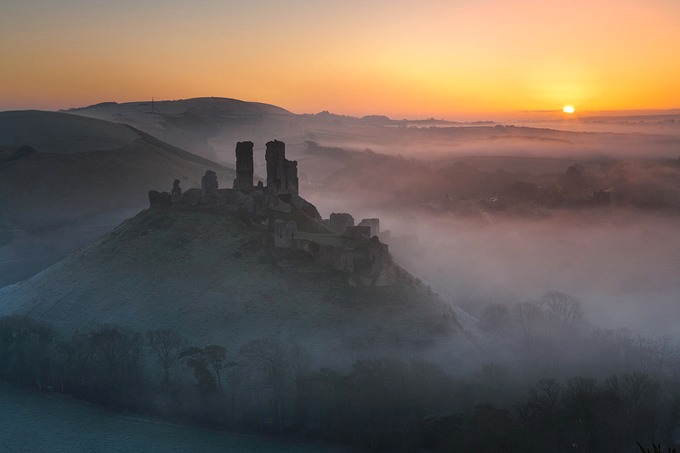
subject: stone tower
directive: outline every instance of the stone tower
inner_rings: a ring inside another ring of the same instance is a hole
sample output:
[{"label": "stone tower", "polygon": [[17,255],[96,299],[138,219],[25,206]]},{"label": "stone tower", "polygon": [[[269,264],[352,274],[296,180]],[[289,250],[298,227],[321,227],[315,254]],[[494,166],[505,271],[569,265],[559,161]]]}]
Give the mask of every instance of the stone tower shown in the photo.
[{"label": "stone tower", "polygon": [[273,193],[283,193],[285,182],[285,144],[277,140],[267,142],[265,155],[267,174],[267,190]]},{"label": "stone tower", "polygon": [[237,176],[234,182],[234,189],[246,193],[250,192],[253,188],[253,176],[254,172],[253,155],[253,142],[247,141],[243,142],[238,142],[236,146],[236,172]]}]

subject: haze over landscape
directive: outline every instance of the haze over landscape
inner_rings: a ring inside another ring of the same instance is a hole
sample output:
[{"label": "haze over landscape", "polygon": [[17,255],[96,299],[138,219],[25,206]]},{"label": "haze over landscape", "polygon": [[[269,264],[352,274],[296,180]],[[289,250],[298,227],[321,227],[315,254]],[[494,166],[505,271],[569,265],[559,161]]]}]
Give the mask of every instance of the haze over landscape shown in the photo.
[{"label": "haze over landscape", "polygon": [[[229,450],[522,451],[644,452],[680,446],[680,126],[680,58],[680,4],[670,0],[540,2],[536,0],[345,2],[184,1],[106,2],[11,0],[0,7],[0,359],[2,443],[17,451]],[[168,441],[171,430],[186,435],[181,444]]]}]

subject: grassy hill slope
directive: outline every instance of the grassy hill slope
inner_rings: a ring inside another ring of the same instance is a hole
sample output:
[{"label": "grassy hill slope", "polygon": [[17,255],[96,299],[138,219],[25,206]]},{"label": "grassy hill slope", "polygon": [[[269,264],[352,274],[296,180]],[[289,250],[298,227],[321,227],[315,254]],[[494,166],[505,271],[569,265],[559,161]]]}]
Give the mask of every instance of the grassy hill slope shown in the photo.
[{"label": "grassy hill slope", "polygon": [[220,208],[195,207],[149,209],[132,218],[90,246],[26,281],[0,290],[0,314],[21,313],[51,323],[64,332],[86,330],[100,323],[112,323],[143,331],[156,328],[171,328],[186,336],[194,344],[224,344],[232,351],[254,338],[277,337],[287,342],[304,344],[314,356],[333,362],[347,363],[367,355],[395,353],[403,358],[415,353],[449,351],[462,333],[452,308],[413,279],[407,279],[392,287],[355,288],[348,285],[348,275],[314,263],[303,254],[276,261],[261,246],[268,232],[245,226],[227,207]]}]

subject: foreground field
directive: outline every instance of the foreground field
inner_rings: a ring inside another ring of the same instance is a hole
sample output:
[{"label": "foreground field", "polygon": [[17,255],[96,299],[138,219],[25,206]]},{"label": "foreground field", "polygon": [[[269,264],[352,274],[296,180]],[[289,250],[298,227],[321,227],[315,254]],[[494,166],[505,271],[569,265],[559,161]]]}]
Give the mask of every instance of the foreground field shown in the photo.
[{"label": "foreground field", "polygon": [[116,415],[93,406],[66,398],[21,389],[0,383],[0,451],[15,452],[103,452],[195,452],[283,452],[341,451],[316,444],[298,444],[282,440],[208,430],[162,423],[152,419]]}]

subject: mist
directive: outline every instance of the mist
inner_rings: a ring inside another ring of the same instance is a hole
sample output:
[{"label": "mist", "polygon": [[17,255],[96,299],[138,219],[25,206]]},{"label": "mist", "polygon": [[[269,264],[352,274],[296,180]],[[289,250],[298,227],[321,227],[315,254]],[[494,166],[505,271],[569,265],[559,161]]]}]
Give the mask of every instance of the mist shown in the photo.
[{"label": "mist", "polygon": [[574,295],[583,300],[586,317],[591,323],[607,328],[627,327],[637,332],[648,335],[671,334],[677,337],[680,332],[675,321],[680,315],[678,296],[680,289],[676,271],[680,268],[680,244],[670,239],[680,226],[680,220],[676,218],[638,219],[631,213],[619,213],[615,223],[574,224],[567,216],[536,222],[510,220],[506,222],[491,224],[463,220],[443,221],[432,218],[419,218],[417,222],[402,222],[386,215],[384,223],[396,237],[389,242],[394,256],[414,273],[473,314],[479,314],[481,308],[490,302],[513,304],[534,300],[547,291],[555,290]]},{"label": "mist", "polygon": [[[309,184],[307,196],[327,216],[332,212],[351,212],[357,220],[379,216],[384,239],[397,260],[426,283],[475,316],[490,302],[513,305],[537,299],[544,292],[554,290],[572,294],[582,299],[588,322],[607,328],[627,327],[645,334],[680,334],[674,319],[680,315],[679,296],[680,243],[672,239],[680,224],[680,158],[668,150],[665,154],[653,144],[631,141],[616,148],[598,147],[599,141],[612,139],[611,135],[586,134],[590,144],[584,147],[575,145],[565,154],[548,147],[533,158],[531,146],[519,154],[495,145],[465,142],[443,158],[437,145],[421,142],[420,152],[437,159],[395,158],[364,152],[311,146],[306,156],[324,154],[346,165],[321,185]],[[671,141],[678,138],[678,128],[666,122]],[[627,133],[634,134],[646,125],[626,124]],[[458,148],[473,147],[477,152],[458,154]],[[598,191],[608,192],[604,201],[596,201]]]},{"label": "mist", "polygon": [[398,262],[449,299],[476,316],[488,302],[515,304],[536,299],[547,290],[563,291],[581,298],[590,323],[613,328],[626,326],[639,331],[678,334],[672,320],[680,287],[673,277],[680,267],[680,246],[672,239],[680,210],[680,122],[676,111],[579,113],[567,117],[560,112],[529,112],[508,122],[494,118],[471,122],[454,122],[441,119],[399,120],[377,115],[359,118],[326,112],[300,115],[262,104],[244,108],[235,100],[205,99],[156,103],[156,115],[140,115],[149,109],[148,103],[104,104],[76,110],[72,113],[127,121],[174,144],[232,166],[234,141],[247,139],[255,142],[255,174],[265,178],[264,143],[273,137],[285,141],[288,155],[299,161],[301,192],[327,217],[332,212],[350,212],[356,220],[380,216],[384,239]]}]

